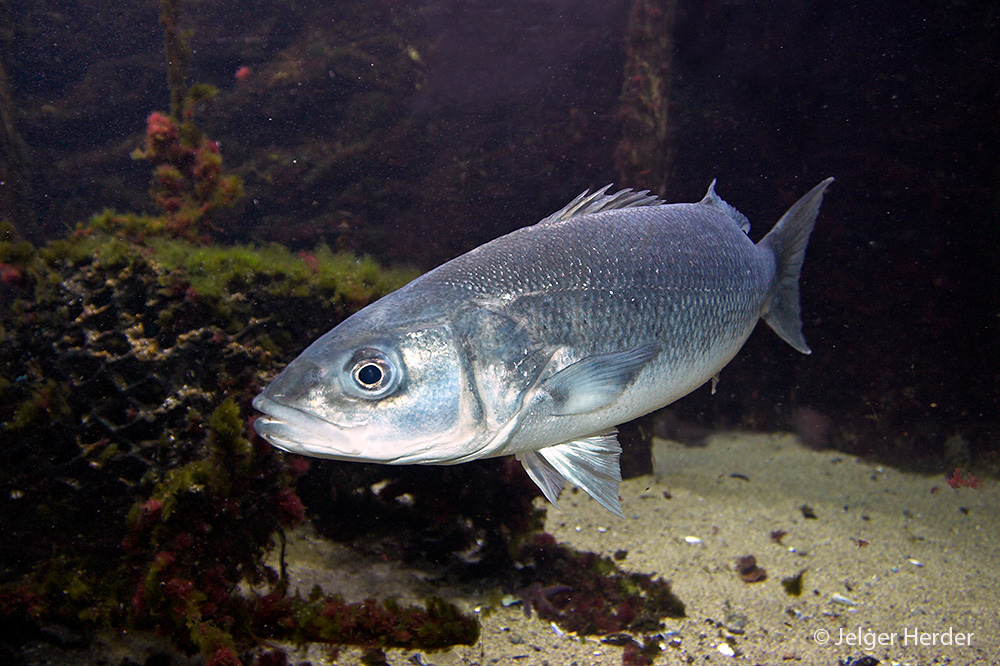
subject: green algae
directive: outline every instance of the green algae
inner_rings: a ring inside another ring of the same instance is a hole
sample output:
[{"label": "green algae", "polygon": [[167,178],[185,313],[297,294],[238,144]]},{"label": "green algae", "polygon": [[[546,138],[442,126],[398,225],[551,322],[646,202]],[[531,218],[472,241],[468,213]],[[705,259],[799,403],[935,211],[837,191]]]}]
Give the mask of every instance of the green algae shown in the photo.
[{"label": "green algae", "polygon": [[[239,581],[279,586],[278,577],[261,562],[282,527],[304,517],[285,459],[249,432],[249,400],[286,351],[411,278],[414,271],[382,269],[374,261],[322,248],[299,254],[276,245],[213,246],[152,234],[148,218],[108,213],[67,237],[36,250],[9,235],[0,249],[19,271],[9,287],[12,303],[0,313],[0,429],[13,436],[3,451],[5,491],[33,510],[10,527],[19,551],[1,560],[0,621],[58,622],[85,630],[147,628],[171,637],[183,649],[210,655],[255,643],[247,624],[259,601],[238,591]],[[50,554],[31,535],[53,529],[80,533]],[[41,484],[35,469],[47,470]],[[101,506],[99,516],[86,507]]]},{"label": "green algae", "polygon": [[788,595],[797,597],[802,595],[803,589],[803,577],[806,570],[804,569],[793,576],[782,578],[780,582],[782,586]]},{"label": "green algae", "polygon": [[210,655],[222,647],[232,648],[238,639],[249,640],[239,620],[246,617],[246,601],[236,587],[242,578],[254,583],[275,579],[273,573],[262,563],[263,553],[272,545],[272,535],[281,528],[280,502],[289,495],[291,478],[280,459],[267,448],[255,448],[245,436],[247,423],[233,398],[225,398],[209,417],[205,457],[166,471],[148,499],[135,503],[128,515],[129,534],[124,545],[139,582],[132,597],[131,625],[151,628],[173,637],[180,646]]},{"label": "green algae", "polygon": [[183,239],[154,235],[135,241],[126,240],[129,235],[150,231],[144,220],[156,219],[106,212],[95,217],[91,224],[72,238],[54,241],[42,249],[42,255],[49,263],[64,262],[75,265],[88,261],[104,268],[120,268],[136,261],[147,261],[157,268],[164,287],[176,287],[183,282],[198,297],[218,299],[258,286],[272,295],[302,298],[312,296],[331,302],[362,306],[410,281],[418,275],[418,271],[409,267],[383,268],[373,259],[344,252],[333,252],[326,244],[309,251],[294,252],[279,244],[202,245]]},{"label": "green algae", "polygon": [[17,406],[13,416],[6,424],[6,429],[11,432],[16,433],[32,429],[54,419],[64,418],[71,413],[65,388],[53,379],[47,379],[31,391],[30,395]]},{"label": "green algae", "polygon": [[17,266],[24,266],[31,262],[36,254],[35,249],[31,243],[20,239],[17,230],[9,220],[2,220],[0,224],[0,264],[5,264]]},{"label": "green algae", "polygon": [[[441,649],[457,643],[473,644],[479,635],[478,621],[444,600],[429,597],[423,608],[404,606],[393,600],[347,603],[339,596],[325,596],[318,590],[308,598],[286,596],[284,582],[262,563],[263,552],[271,546],[271,536],[280,529],[288,500],[295,494],[286,486],[292,479],[269,446],[257,447],[245,437],[246,423],[235,400],[225,399],[209,417],[208,450],[206,457],[167,472],[147,500],[135,504],[129,514],[130,536],[126,544],[142,577],[133,597],[132,626],[151,627],[174,638],[181,646],[209,657],[225,649],[235,656],[238,646],[246,646],[262,639],[286,638],[302,643],[315,641],[366,646]],[[269,583],[271,592],[243,594],[235,584],[242,578],[254,584]]]},{"label": "green algae", "polygon": [[323,244],[311,252],[294,253],[280,244],[217,246],[200,246],[180,240],[156,237],[146,244],[153,250],[153,257],[166,271],[182,275],[196,293],[210,297],[219,297],[229,292],[246,288],[263,280],[264,287],[270,294],[304,297],[314,294],[353,304],[364,304],[403,285],[418,275],[413,269],[382,269],[374,260],[345,253],[335,253]]}]

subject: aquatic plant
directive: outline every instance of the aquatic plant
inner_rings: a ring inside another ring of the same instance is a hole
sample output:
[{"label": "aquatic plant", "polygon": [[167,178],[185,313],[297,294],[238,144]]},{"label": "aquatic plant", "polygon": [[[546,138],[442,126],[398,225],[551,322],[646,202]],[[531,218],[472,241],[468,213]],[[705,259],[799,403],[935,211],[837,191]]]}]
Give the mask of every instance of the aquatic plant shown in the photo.
[{"label": "aquatic plant", "polygon": [[580,552],[556,542],[549,533],[535,533],[531,540],[520,549],[517,560],[523,586],[519,592],[526,615],[534,614],[558,625],[564,630],[582,635],[600,635],[602,642],[623,648],[622,661],[625,666],[648,666],[661,652],[661,632],[666,618],[684,618],[684,604],[672,592],[669,582],[648,574],[624,572],[613,560],[625,558],[625,552],[617,553],[614,559],[587,552]]},{"label": "aquatic plant", "polygon": [[194,102],[209,99],[215,94],[212,87],[202,85],[191,87],[185,105],[185,120],[179,125],[173,117],[154,111],[148,116],[145,148],[133,151],[132,158],[148,160],[155,166],[150,188],[150,196],[162,212],[159,217],[147,218],[145,231],[149,233],[163,233],[194,240],[205,240],[205,236],[211,228],[211,216],[214,210],[231,206],[243,194],[242,183],[237,175],[223,175],[222,160],[218,144],[202,135],[190,118]]},{"label": "aquatic plant", "polygon": [[4,219],[0,224],[0,263],[23,267],[35,257],[35,249],[30,242],[22,239],[12,223]]},{"label": "aquatic plant", "polygon": [[973,489],[980,488],[982,484],[981,480],[970,473],[964,474],[959,468],[955,468],[951,474],[946,480],[949,486],[954,489],[965,487]]},{"label": "aquatic plant", "polygon": [[164,51],[167,67],[167,77],[171,103],[170,108],[171,117],[176,119],[180,117],[186,95],[186,73],[190,52],[187,42],[187,36],[179,29],[179,0],[161,0],[160,24],[163,28],[164,36]]},{"label": "aquatic plant", "polygon": [[0,224],[0,284],[9,287],[21,286],[26,280],[25,271],[35,256],[35,250],[31,243],[22,239],[12,223],[4,219]]},{"label": "aquatic plant", "polygon": [[246,623],[246,605],[236,588],[240,581],[277,583],[278,575],[261,563],[275,531],[302,519],[302,513],[283,510],[295,493],[288,485],[292,480],[281,462],[266,444],[245,438],[246,422],[234,400],[227,399],[215,409],[208,423],[207,456],[168,471],[156,485],[149,499],[137,503],[128,514],[129,533],[122,545],[129,554],[136,587],[132,596],[130,621],[133,626],[154,628],[159,633],[173,636],[181,646],[211,655],[224,648],[234,648],[236,638],[246,640],[250,637],[240,630]]},{"label": "aquatic plant", "polygon": [[758,565],[755,556],[751,555],[737,557],[736,564],[736,571],[741,580],[747,583],[760,582],[767,579],[767,574],[766,570]]},{"label": "aquatic plant", "polygon": [[459,644],[472,645],[479,637],[479,626],[475,618],[460,612],[454,604],[436,597],[428,597],[423,608],[403,606],[392,599],[380,602],[370,598],[361,602],[347,603],[338,595],[325,595],[317,588],[307,597],[274,594],[257,597],[251,605],[251,624],[254,634],[293,641],[297,643],[316,642],[357,645],[362,647],[440,649]]},{"label": "aquatic plant", "polygon": [[780,582],[785,591],[788,595],[796,597],[801,596],[803,589],[803,580],[806,569],[802,569],[795,575],[782,578]]},{"label": "aquatic plant", "polygon": [[[138,556],[138,582],[132,602],[132,622],[139,626],[152,625],[158,632],[171,635],[184,647],[195,648],[219,663],[235,663],[236,647],[252,645],[263,637],[385,647],[440,648],[459,643],[473,643],[478,636],[478,623],[451,604],[435,597],[427,600],[425,609],[405,607],[393,601],[346,603],[338,595],[326,596],[317,591],[307,599],[286,596],[284,582],[261,561],[274,533],[304,519],[302,504],[288,484],[292,479],[280,456],[263,439],[245,436],[247,422],[231,399],[218,406],[209,422],[209,455],[166,474],[149,499],[136,505],[128,516],[132,532],[124,543],[128,551]],[[240,581],[270,584],[270,593],[243,595],[236,588]]]},{"label": "aquatic plant", "polygon": [[[305,510],[292,484],[309,466],[279,454],[249,432],[249,402],[261,384],[260,373],[273,374],[280,359],[276,346],[301,346],[336,320],[410,279],[412,272],[383,271],[372,262],[318,248],[307,258],[276,247],[204,247],[182,239],[114,236],[96,223],[38,250],[10,238],[0,238],[0,254],[27,277],[9,290],[9,306],[0,310],[0,417],[0,517],[10,541],[0,554],[0,620],[7,626],[55,622],[77,629],[151,627],[221,663],[254,642],[247,628],[257,600],[237,594],[241,579],[280,587],[279,575],[260,564],[280,526],[303,520]],[[288,314],[267,325],[254,317],[257,309]]]},{"label": "aquatic plant", "polygon": [[163,233],[192,240],[205,241],[207,233],[212,230],[212,215],[215,210],[232,206],[243,194],[242,182],[237,175],[224,175],[218,143],[206,137],[193,120],[196,106],[213,98],[218,90],[213,86],[201,83],[187,86],[186,69],[190,53],[186,37],[180,30],[178,0],[162,0],[160,21],[164,31],[164,47],[171,104],[169,114],[154,111],[148,115],[144,148],[134,150],[131,157],[150,161],[154,168],[149,194],[161,213],[158,217],[133,218],[131,222],[142,221],[146,233]]},{"label": "aquatic plant", "polygon": [[518,559],[525,567],[525,574],[531,581],[523,593],[525,613],[535,612],[543,618],[557,623],[566,630],[582,635],[611,634],[618,632],[654,632],[662,629],[662,619],[684,617],[684,603],[672,593],[669,582],[646,574],[624,572],[611,559],[589,552],[579,552],[558,543],[548,533],[539,533],[522,550]]}]

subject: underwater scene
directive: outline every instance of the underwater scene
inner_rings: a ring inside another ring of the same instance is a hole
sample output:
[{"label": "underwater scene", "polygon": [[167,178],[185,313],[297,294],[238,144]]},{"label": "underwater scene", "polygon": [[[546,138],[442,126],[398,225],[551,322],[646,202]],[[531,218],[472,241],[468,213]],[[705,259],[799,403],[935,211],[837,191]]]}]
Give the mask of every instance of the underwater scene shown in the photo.
[{"label": "underwater scene", "polygon": [[1000,664],[1000,30],[1000,5],[984,2],[853,3],[725,0],[304,0],[0,1],[0,663],[17,665],[196,666],[416,665],[453,666]]}]

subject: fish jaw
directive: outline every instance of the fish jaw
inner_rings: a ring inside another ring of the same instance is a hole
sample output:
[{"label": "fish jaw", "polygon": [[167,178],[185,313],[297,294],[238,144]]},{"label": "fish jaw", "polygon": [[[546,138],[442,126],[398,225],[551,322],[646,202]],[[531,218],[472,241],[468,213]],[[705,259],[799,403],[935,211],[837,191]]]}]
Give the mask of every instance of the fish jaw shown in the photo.
[{"label": "fish jaw", "polygon": [[373,431],[364,425],[346,427],[331,423],[302,410],[278,403],[262,394],[253,399],[253,407],[266,415],[254,420],[254,430],[271,445],[286,452],[310,457],[352,462],[368,462],[393,465],[424,464],[448,465],[484,457],[477,446],[458,437],[453,433],[447,433],[442,437],[421,438],[411,441],[406,448],[387,447]]},{"label": "fish jaw", "polygon": [[266,415],[254,420],[254,430],[273,446],[289,453],[318,458],[357,462],[373,462],[387,464],[399,464],[403,462],[400,455],[389,455],[385,449],[373,445],[369,431],[363,426],[344,427],[324,420],[306,411],[279,403],[261,394],[253,400],[253,407]]},{"label": "fish jaw", "polygon": [[290,406],[283,405],[261,394],[253,400],[253,407],[266,415],[254,421],[254,428],[257,433],[275,447],[288,452],[307,456],[347,460],[365,459],[364,441],[350,435],[350,429],[346,429]]}]

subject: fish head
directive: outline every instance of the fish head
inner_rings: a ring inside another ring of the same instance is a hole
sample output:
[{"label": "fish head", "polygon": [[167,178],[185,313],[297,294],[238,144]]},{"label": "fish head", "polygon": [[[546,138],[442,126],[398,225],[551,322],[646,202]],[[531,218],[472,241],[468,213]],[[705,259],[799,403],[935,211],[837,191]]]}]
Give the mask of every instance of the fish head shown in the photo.
[{"label": "fish head", "polygon": [[357,314],[316,341],[285,368],[253,402],[254,407],[266,415],[255,420],[255,430],[271,444],[286,451],[313,457],[392,464],[445,463],[468,454],[481,429],[480,407],[459,342],[447,322],[427,322],[403,326],[368,326]]}]

